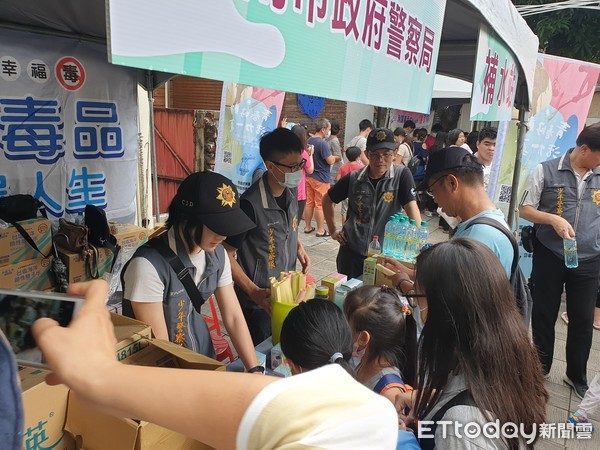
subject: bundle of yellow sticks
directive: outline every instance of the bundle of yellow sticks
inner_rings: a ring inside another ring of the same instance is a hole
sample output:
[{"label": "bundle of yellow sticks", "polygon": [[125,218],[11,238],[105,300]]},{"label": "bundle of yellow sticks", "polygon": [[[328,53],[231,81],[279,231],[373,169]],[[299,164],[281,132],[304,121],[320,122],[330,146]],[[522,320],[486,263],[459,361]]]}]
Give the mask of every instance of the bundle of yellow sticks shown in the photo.
[{"label": "bundle of yellow sticks", "polygon": [[291,304],[298,303],[315,297],[315,284],[306,284],[306,275],[301,272],[293,272],[281,272],[279,281],[274,277],[270,277],[271,297],[272,301]]}]

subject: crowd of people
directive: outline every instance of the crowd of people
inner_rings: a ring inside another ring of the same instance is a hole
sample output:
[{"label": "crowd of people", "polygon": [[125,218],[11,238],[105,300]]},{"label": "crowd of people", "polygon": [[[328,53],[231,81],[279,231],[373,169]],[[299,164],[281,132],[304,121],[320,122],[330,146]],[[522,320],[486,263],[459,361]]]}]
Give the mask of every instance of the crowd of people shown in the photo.
[{"label": "crowd of people", "polygon": [[[413,269],[390,257],[383,260],[393,286],[365,286],[347,294],[342,310],[332,301],[312,299],[292,309],[281,327],[281,346],[294,375],[286,380],[242,374],[141,367],[119,364],[114,357],[115,338],[104,304],[108,287],[101,281],[72,285],[69,293],[86,297],[85,305],[67,328],[45,318],[34,323],[33,334],[52,372],[47,382],[65,384],[90,404],[108,413],[154,422],[218,448],[415,448],[531,448],[546,417],[547,392],[543,384],[554,359],[554,329],[563,289],[566,285],[568,322],[566,382],[583,401],[570,420],[581,424],[599,403],[599,377],[587,388],[587,364],[592,340],[595,306],[600,307],[600,123],[584,128],[574,148],[559,158],[540,164],[533,175],[520,215],[537,225],[531,289],[534,298],[530,338],[511,285],[515,256],[504,215],[488,197],[489,168],[493,160],[497,130],[487,127],[465,134],[464,130],[420,129],[410,120],[395,131],[375,127],[368,118],[359,123],[359,134],[343,147],[337,137],[341,130],[336,120],[318,119],[311,130],[301,124],[276,129],[260,138],[260,152],[266,171],[240,196],[231,180],[212,172],[192,173],[180,186],[170,206],[167,232],[138,249],[123,271],[124,313],[150,324],[156,336],[214,358],[214,349],[199,306],[215,296],[226,328],[247,372],[255,375],[264,373],[253,348],[271,335],[270,278],[295,269],[298,263],[306,275],[312,263],[298,236],[300,230],[323,237],[330,236],[339,243],[337,270],[350,278],[361,276],[369,244],[375,234],[384,242],[386,222],[400,211],[420,224],[422,213],[441,213],[453,224],[450,238],[419,253]],[[496,421],[516,426],[511,435],[464,435],[455,427],[437,427],[438,422],[483,425]],[[562,240],[575,237],[579,244],[579,267],[565,267]],[[8,417],[0,422],[0,435],[13,436],[7,429],[12,423]],[[342,203],[342,226],[338,229],[334,206]],[[2,378],[0,396],[13,386]],[[2,357],[2,366],[14,370],[11,360]]]}]

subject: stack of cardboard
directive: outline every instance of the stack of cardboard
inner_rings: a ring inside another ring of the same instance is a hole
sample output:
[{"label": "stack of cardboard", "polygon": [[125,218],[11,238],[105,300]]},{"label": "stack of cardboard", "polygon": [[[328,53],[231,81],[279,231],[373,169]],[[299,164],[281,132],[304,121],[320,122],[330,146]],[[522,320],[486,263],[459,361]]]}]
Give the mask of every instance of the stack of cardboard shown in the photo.
[{"label": "stack of cardboard", "polygon": [[[0,287],[9,288],[35,290],[45,290],[53,288],[54,282],[52,271],[52,259],[51,255],[52,243],[51,224],[49,220],[42,218],[37,218],[19,222],[35,243],[42,254],[36,251],[25,239],[13,225],[0,230]],[[42,255],[48,255],[47,259]]]},{"label": "stack of cardboard", "polygon": [[[116,418],[94,410],[78,399],[77,395],[64,386],[48,386],[44,381],[47,371],[21,367],[20,374],[25,412],[25,431],[24,440],[25,448],[53,448],[57,450],[89,450],[152,449],[156,448],[169,449],[206,450],[211,447],[182,435],[151,423],[127,418]],[[110,314],[117,340],[116,351],[118,359],[124,364],[202,370],[225,370],[224,364],[169,342],[153,339],[148,325],[126,317]]]}]

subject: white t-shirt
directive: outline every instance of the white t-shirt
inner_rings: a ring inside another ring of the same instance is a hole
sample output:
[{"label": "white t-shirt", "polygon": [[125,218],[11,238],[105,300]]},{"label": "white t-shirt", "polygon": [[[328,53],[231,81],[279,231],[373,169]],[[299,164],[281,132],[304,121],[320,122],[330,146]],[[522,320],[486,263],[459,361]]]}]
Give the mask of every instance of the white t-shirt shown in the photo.
[{"label": "white t-shirt", "polygon": [[[350,147],[354,146],[358,147],[361,151],[362,152],[366,151],[366,146],[367,138],[359,135],[358,135],[354,137],[353,137],[347,145],[346,150]],[[343,162],[346,163],[350,161],[347,159],[345,151],[343,153]]]},{"label": "white t-shirt", "polygon": [[264,388],[254,399],[244,414],[237,433],[236,448],[240,450],[297,449],[357,450],[361,449],[386,450],[396,449],[398,435],[398,416],[392,403],[384,397],[373,392],[354,379],[340,366],[335,363],[275,382]]},{"label": "white t-shirt", "polygon": [[[135,257],[131,261],[124,275],[125,287],[124,294],[124,298],[134,302],[162,302],[164,297],[164,285],[159,277],[156,269],[146,258],[140,257]],[[197,254],[189,255],[191,263],[197,268],[193,278],[196,285],[200,282],[206,266],[206,254],[203,249]],[[218,282],[218,287],[223,287],[233,283],[230,261],[226,254],[224,269]],[[174,236],[174,229],[168,231],[169,245],[172,250],[176,251]]]}]

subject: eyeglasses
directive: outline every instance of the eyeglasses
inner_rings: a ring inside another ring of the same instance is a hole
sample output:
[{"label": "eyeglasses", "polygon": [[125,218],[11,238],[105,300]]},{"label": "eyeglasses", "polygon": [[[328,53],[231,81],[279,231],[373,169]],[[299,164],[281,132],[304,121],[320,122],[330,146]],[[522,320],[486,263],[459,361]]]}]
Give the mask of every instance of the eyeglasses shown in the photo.
[{"label": "eyeglasses", "polygon": [[433,186],[441,180],[447,177],[449,175],[443,175],[433,182],[425,191],[427,195],[433,198],[434,196],[434,194],[432,190],[431,189]]},{"label": "eyeglasses", "polygon": [[393,152],[389,151],[380,153],[380,152],[375,151],[372,151],[368,152],[368,158],[371,159],[377,159],[375,160],[384,159],[389,159],[393,158]]},{"label": "eyeglasses", "polygon": [[302,157],[302,161],[298,164],[292,166],[281,163],[274,161],[270,161],[277,166],[279,166],[284,167],[288,169],[292,172],[295,172],[300,170],[304,168],[307,162],[307,160],[303,158]]},{"label": "eyeglasses", "polygon": [[403,296],[407,298],[409,305],[411,308],[415,308],[419,307],[417,298],[424,298],[427,296],[424,294],[420,294],[414,293],[416,294],[404,294]]}]

